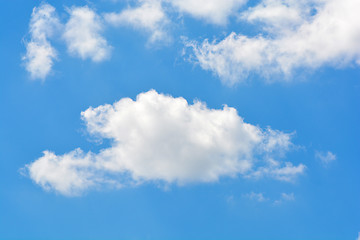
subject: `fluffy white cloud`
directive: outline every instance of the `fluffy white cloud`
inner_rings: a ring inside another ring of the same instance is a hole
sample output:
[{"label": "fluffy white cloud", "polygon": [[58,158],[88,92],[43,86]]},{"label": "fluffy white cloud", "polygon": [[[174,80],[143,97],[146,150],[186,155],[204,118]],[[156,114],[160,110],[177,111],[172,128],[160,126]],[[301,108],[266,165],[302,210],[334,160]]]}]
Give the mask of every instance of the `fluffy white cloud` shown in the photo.
[{"label": "fluffy white cloud", "polygon": [[[103,105],[96,108],[91,107],[82,113],[82,118],[86,124],[88,131],[91,135],[105,139],[111,139],[111,146],[103,149],[97,154],[91,152],[85,153],[79,149],[63,155],[56,155],[48,151],[44,151],[44,156],[26,166],[29,176],[38,184],[47,189],[51,189],[66,195],[75,195],[90,188],[107,185],[117,187],[125,185],[138,184],[147,181],[182,185],[193,182],[215,182],[221,177],[234,177],[238,175],[249,176],[260,167],[264,173],[269,163],[263,164],[264,159],[282,152],[287,151],[291,143],[289,134],[269,129],[263,130],[257,126],[245,123],[234,108],[225,106],[219,110],[207,108],[204,103],[199,102],[189,105],[185,99],[159,94],[153,90],[138,95],[135,101],[126,97],[111,105]],[[277,165],[273,165],[268,176],[283,180],[292,179],[303,172],[298,170],[304,165],[294,166],[273,160]],[[262,174],[258,171],[257,178]]]},{"label": "fluffy white cloud", "polygon": [[75,150],[62,156],[58,156],[51,152],[47,151],[42,152],[44,155],[32,164],[29,169],[30,177],[44,188],[49,190],[53,188],[62,193],[74,193],[81,189],[85,189],[95,184],[95,180],[92,180],[94,169],[91,157],[92,153],[85,154],[79,149]]},{"label": "fluffy white cloud", "polygon": [[360,240],[360,233],[359,231],[357,240]]},{"label": "fluffy white cloud", "polygon": [[45,79],[47,75],[51,72],[51,67],[52,69],[54,59],[58,56],[56,51],[51,45],[48,38],[52,37],[54,33],[54,29],[60,28],[60,23],[57,16],[56,17],[55,8],[48,4],[43,4],[33,9],[29,26],[29,32],[31,37],[30,41],[26,43],[26,55],[22,58],[25,63],[26,70],[30,73],[32,79]]},{"label": "fluffy white cloud", "polygon": [[329,151],[325,152],[316,151],[315,153],[315,157],[320,160],[323,164],[327,165],[332,162],[336,160],[336,155]]},{"label": "fluffy white cloud", "polygon": [[140,30],[142,30],[150,34],[150,44],[159,41],[166,41],[170,39],[165,29],[169,21],[162,7],[161,1],[155,0],[147,0],[145,1],[141,1],[138,7],[131,8],[126,9],[119,13],[111,13],[105,14],[105,20],[111,24],[116,26],[121,25],[129,25]]},{"label": "fluffy white cloud", "polygon": [[73,55],[78,56],[83,59],[89,58],[93,61],[98,62],[103,60],[109,57],[111,48],[108,44],[106,40],[101,35],[103,28],[102,19],[92,10],[89,7],[86,6],[82,7],[73,7],[68,10],[70,17],[69,21],[66,23],[64,32],[63,37],[66,41],[69,53]]},{"label": "fluffy white cloud", "polygon": [[186,42],[187,46],[192,48],[194,57],[203,69],[211,71],[220,77],[224,83],[231,85],[245,79],[249,73],[254,72],[267,78],[274,74],[281,74],[287,77],[291,76],[294,69],[303,68],[314,69],[326,65],[340,67],[355,63],[360,64],[360,20],[358,12],[360,11],[360,2],[349,0],[305,1],[301,1],[297,4],[289,0],[265,0],[257,6],[242,13],[242,19],[260,24],[263,30],[259,35],[254,37],[233,33],[220,42],[210,42],[206,40],[200,44],[193,41]]},{"label": "fluffy white cloud", "polygon": [[246,0],[199,0],[195,1],[191,0],[165,0],[168,2],[178,10],[179,12],[184,13],[196,18],[201,19],[207,22],[215,24],[222,25],[226,24],[228,19],[231,15],[235,14],[238,9],[248,1]]}]

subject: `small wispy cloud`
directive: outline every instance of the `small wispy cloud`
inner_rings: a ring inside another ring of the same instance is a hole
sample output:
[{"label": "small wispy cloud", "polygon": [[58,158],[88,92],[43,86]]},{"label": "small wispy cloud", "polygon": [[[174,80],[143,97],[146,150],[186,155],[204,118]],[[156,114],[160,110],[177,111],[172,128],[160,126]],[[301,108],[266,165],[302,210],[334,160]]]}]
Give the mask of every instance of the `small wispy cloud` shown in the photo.
[{"label": "small wispy cloud", "polygon": [[245,193],[244,197],[248,198],[248,199],[257,201],[258,202],[263,202],[268,200],[268,199],[264,197],[263,193],[259,193],[251,192],[246,194]]},{"label": "small wispy cloud", "polygon": [[235,199],[234,195],[227,195],[229,196],[225,196],[227,197],[225,198],[227,203],[231,205],[235,203]]},{"label": "small wispy cloud", "polygon": [[263,202],[267,202],[272,204],[273,205],[277,206],[287,202],[295,201],[295,197],[294,193],[281,193],[279,198],[275,199],[270,197],[265,197],[264,193],[260,192],[253,192],[252,190],[252,192],[244,194],[242,196],[250,200],[261,203]]},{"label": "small wispy cloud", "polygon": [[281,195],[280,199],[275,200],[273,203],[275,205],[279,205],[285,202],[294,201],[295,201],[295,197],[294,193],[281,193]]},{"label": "small wispy cloud", "polygon": [[327,165],[332,162],[336,160],[337,158],[335,154],[329,151],[325,152],[317,151],[315,153],[315,158],[320,160],[322,164]]}]

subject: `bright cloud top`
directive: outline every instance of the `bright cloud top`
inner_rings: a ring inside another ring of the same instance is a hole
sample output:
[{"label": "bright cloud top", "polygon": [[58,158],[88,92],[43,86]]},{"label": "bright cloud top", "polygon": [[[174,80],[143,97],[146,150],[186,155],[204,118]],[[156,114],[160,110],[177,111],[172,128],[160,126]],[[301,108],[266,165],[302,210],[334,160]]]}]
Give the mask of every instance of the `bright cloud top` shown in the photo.
[{"label": "bright cloud top", "polygon": [[65,30],[63,36],[67,44],[69,53],[73,55],[81,57],[83,59],[89,58],[94,61],[97,62],[101,61],[109,57],[110,51],[110,47],[105,39],[100,34],[103,29],[100,17],[92,10],[86,6],[84,7],[74,7],[69,10],[70,18],[65,26]]},{"label": "bright cloud top", "polygon": [[51,72],[51,70],[53,63],[57,56],[57,53],[50,43],[48,39],[53,36],[54,32],[60,27],[60,23],[58,18],[55,12],[55,8],[48,4],[44,4],[36,8],[33,9],[29,26],[30,41],[26,43],[26,48],[27,52],[23,59],[25,63],[26,70],[30,73],[32,79],[45,79],[47,75]]},{"label": "bright cloud top", "polygon": [[45,150],[43,156],[26,166],[30,178],[47,190],[53,190],[65,195],[76,195],[91,188],[97,188],[103,186],[118,187],[146,182],[154,182],[183,185],[190,183],[212,182],[218,181],[220,177],[234,177],[241,175],[248,177],[258,168],[264,169],[270,167],[271,171],[280,171],[286,178],[278,180],[286,180],[293,179],[305,170],[303,163],[296,166],[276,160],[268,160],[271,156],[280,155],[290,149],[291,143],[289,134],[269,129],[263,130],[256,126],[244,122],[235,109],[227,106],[219,110],[207,108],[204,103],[199,102],[189,105],[185,99],[159,94],[154,90],[138,95],[135,101],[126,97],[111,105],[103,105],[96,108],[91,107],[82,113],[82,117],[90,134],[97,137],[113,140],[111,146],[103,149],[98,154],[90,152],[84,153],[80,148],[60,156]]},{"label": "bright cloud top", "polygon": [[220,42],[204,40],[201,44],[194,41],[189,41],[185,44],[192,49],[195,60],[203,69],[211,71],[218,76],[225,84],[232,85],[240,81],[244,81],[249,73],[253,72],[267,78],[275,74],[280,74],[288,78],[295,69],[302,68],[314,69],[326,65],[340,67],[355,63],[360,64],[360,21],[358,13],[360,9],[360,2],[349,0],[306,1],[280,0],[263,0],[260,4],[241,13],[240,19],[263,29],[258,36],[250,37],[242,34],[232,33]]}]

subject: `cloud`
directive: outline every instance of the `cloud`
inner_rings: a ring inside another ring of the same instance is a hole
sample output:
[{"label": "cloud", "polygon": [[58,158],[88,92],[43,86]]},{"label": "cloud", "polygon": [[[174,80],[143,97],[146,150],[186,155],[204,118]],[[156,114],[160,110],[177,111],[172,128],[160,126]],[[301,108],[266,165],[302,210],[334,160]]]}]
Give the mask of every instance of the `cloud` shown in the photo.
[{"label": "cloud", "polygon": [[[79,149],[60,155],[56,155],[49,151],[44,151],[44,155],[25,167],[31,179],[47,190],[53,190],[65,195],[77,195],[91,188],[130,186],[148,182],[183,185],[191,183],[199,183],[216,182],[222,177],[232,177],[249,175],[262,165],[263,159],[281,152],[286,152],[291,144],[289,134],[269,129],[264,130],[256,126],[244,122],[235,109],[227,106],[222,109],[210,109],[203,103],[197,101],[190,105],[181,97],[177,98],[151,91],[139,94],[135,100],[124,98],[111,105],[107,104],[94,108],[90,107],[81,114],[89,133],[98,138],[111,140],[111,146],[104,148],[98,153],[85,153]],[[292,168],[301,168],[302,165],[282,167],[283,163],[279,159],[276,166],[272,166],[271,171],[288,178],[297,176],[302,171],[291,171]],[[266,168],[266,164],[261,167],[262,171]]]},{"label": "cloud", "polygon": [[41,185],[45,190],[56,189],[59,193],[68,194],[77,192],[80,190],[88,188],[99,182],[103,182],[104,181],[95,175],[96,169],[92,158],[93,158],[92,153],[85,154],[82,150],[78,149],[61,156],[58,156],[51,152],[47,151],[43,151],[43,156],[29,166],[30,177],[37,183]]},{"label": "cloud", "polygon": [[100,34],[103,29],[101,18],[87,6],[83,7],[74,7],[68,10],[70,17],[69,21],[63,26],[58,17],[55,8],[49,4],[44,3],[38,7],[34,7],[29,26],[30,41],[26,43],[26,54],[23,58],[26,69],[30,74],[32,79],[40,79],[44,80],[50,73],[55,60],[57,59],[58,54],[54,47],[50,43],[49,39],[53,38],[57,35],[62,35],[62,39],[67,43],[69,53],[75,56],[79,56],[83,59],[89,58],[96,62],[101,61],[109,57],[111,48]]},{"label": "cloud", "polygon": [[[281,193],[280,198],[272,202],[273,205],[279,205],[285,202],[294,201],[295,201],[295,197],[294,193]],[[243,196],[251,200],[258,201],[256,202],[261,202],[270,201],[270,199],[264,197],[263,193],[259,193],[251,192],[244,195]]]},{"label": "cloud", "polygon": [[250,173],[248,177],[253,177],[258,178],[266,176],[271,177],[278,180],[291,182],[295,180],[296,176],[297,176],[304,173],[306,169],[306,167],[304,164],[300,164],[296,166],[295,166],[290,162],[285,162],[285,164],[280,166],[281,162],[271,159],[265,167],[260,167],[255,171]]},{"label": "cloud", "polygon": [[233,204],[235,203],[235,199],[233,195],[228,195],[230,196],[226,196],[226,198],[225,198],[227,203],[232,205]]},{"label": "cloud", "polygon": [[123,25],[129,25],[135,28],[146,32],[150,34],[149,42],[152,43],[160,41],[168,41],[169,37],[165,29],[169,22],[169,21],[163,9],[160,1],[156,0],[148,0],[144,1],[139,1],[140,5],[134,8],[129,8],[124,10],[119,13],[108,13],[104,15],[105,20],[109,23],[116,26]]},{"label": "cloud", "polygon": [[313,69],[325,66],[343,67],[360,63],[360,21],[358,13],[360,9],[360,2],[349,0],[301,1],[295,5],[295,1],[264,0],[257,6],[241,13],[243,20],[260,27],[260,34],[256,36],[247,36],[242,34],[232,33],[219,42],[215,41],[210,42],[206,39],[201,43],[194,41],[186,41],[186,46],[192,49],[193,60],[206,70],[213,72],[226,84],[231,85],[245,80],[250,73],[256,73],[268,79],[272,76],[279,74],[283,75],[286,80],[290,78],[294,70],[302,68]]},{"label": "cloud", "polygon": [[360,233],[359,231],[357,240],[360,240]]},{"label": "cloud", "polygon": [[199,0],[195,1],[191,0],[169,0],[167,1],[181,13],[187,14],[195,18],[201,19],[209,23],[220,25],[223,25],[227,23],[229,16],[234,15],[239,8],[245,4],[248,0]]},{"label": "cloud", "polygon": [[85,59],[90,58],[92,61],[97,62],[107,59],[110,55],[111,48],[108,44],[106,40],[100,34],[103,30],[102,19],[92,10],[87,6],[82,7],[73,7],[67,10],[70,15],[70,18],[66,24],[64,32],[63,37],[67,44],[68,52],[73,55]]},{"label": "cloud", "polygon": [[256,193],[253,192],[249,193],[244,195],[244,196],[251,200],[254,200],[258,202],[263,202],[268,200],[268,199],[264,197],[262,193]]},{"label": "cloud", "polygon": [[53,65],[53,61],[56,59],[57,55],[56,51],[49,42],[49,38],[53,36],[56,29],[60,28],[60,23],[58,18],[55,12],[55,8],[48,4],[41,4],[40,6],[33,9],[29,26],[30,41],[26,43],[26,55],[22,58],[25,63],[26,70],[30,73],[32,79],[44,79],[48,76],[51,71]]},{"label": "cloud", "polygon": [[282,193],[280,199],[274,201],[274,205],[279,205],[283,203],[283,202],[294,201],[295,201],[295,197],[294,193]]},{"label": "cloud", "polygon": [[315,154],[315,158],[319,159],[324,165],[327,165],[332,162],[336,160],[336,155],[329,151],[325,152],[316,151]]},{"label": "cloud", "polygon": [[313,3],[318,2],[319,1],[301,0],[264,0],[254,7],[250,7],[250,8],[240,14],[240,19],[247,21],[254,24],[261,24],[263,30],[267,32],[286,33],[286,31],[293,30],[297,27],[301,26],[304,22],[304,20],[309,20],[313,9]]},{"label": "cloud", "polygon": [[149,43],[162,42],[169,42],[171,39],[170,35],[168,31],[173,22],[170,17],[176,13],[181,15],[185,14],[191,17],[202,20],[208,23],[218,25],[225,25],[231,15],[235,15],[239,8],[245,4],[248,0],[199,0],[195,1],[189,0],[135,0],[135,7],[128,8],[118,13],[115,12],[111,12],[104,15],[106,21],[114,26],[129,25],[140,31],[150,34]]},{"label": "cloud", "polygon": [[283,200],[290,201],[294,201],[295,199],[294,193],[286,194],[288,193],[282,193],[281,197],[282,197]]}]

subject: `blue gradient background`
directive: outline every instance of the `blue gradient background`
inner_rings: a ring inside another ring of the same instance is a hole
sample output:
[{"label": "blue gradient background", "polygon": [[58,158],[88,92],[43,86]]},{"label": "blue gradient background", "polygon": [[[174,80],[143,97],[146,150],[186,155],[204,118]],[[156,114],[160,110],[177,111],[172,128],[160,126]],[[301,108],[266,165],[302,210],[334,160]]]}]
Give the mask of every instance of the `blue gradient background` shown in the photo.
[{"label": "blue gradient background", "polygon": [[[146,47],[147,37],[129,28],[106,29],[104,35],[113,47],[111,60],[97,64],[68,56],[64,44],[53,42],[59,53],[59,59],[54,66],[54,73],[45,82],[31,81],[22,64],[21,58],[25,51],[23,39],[27,39],[28,25],[32,8],[39,5],[41,1],[14,0],[1,2],[0,67],[0,239],[163,239],[324,239],[344,239],[355,240],[360,229],[360,71],[357,66],[344,69],[322,68],[312,72],[297,72],[291,82],[278,81],[269,85],[257,76],[250,76],[249,82],[232,87],[226,87],[213,75],[183,60],[181,53],[183,46],[178,36],[183,35],[200,40],[206,37],[221,36],[224,32],[239,31],[251,34],[252,29],[242,28],[234,20],[226,27],[216,27],[185,17],[183,25],[178,32],[173,32],[174,40],[172,45],[153,49]],[[109,143],[101,145],[88,141],[79,113],[89,107],[114,102],[124,97],[134,98],[139,93],[151,89],[174,96],[182,96],[190,102],[196,99],[206,102],[209,108],[221,108],[223,104],[235,107],[246,122],[287,132],[296,132],[292,141],[301,148],[287,154],[286,159],[295,163],[303,162],[307,167],[306,172],[294,184],[269,179],[253,180],[240,178],[225,178],[214,184],[195,184],[183,187],[172,186],[167,191],[151,184],[117,190],[92,191],[83,196],[70,198],[44,191],[29,179],[21,175],[19,169],[42,155],[42,151],[48,149],[62,154],[78,147],[95,152]],[[55,7],[62,18],[66,18],[64,6],[91,4],[99,12],[120,10],[123,3],[113,3],[105,1],[48,1]],[[296,199],[276,206],[268,202],[259,203],[244,197],[247,192],[261,192],[271,199],[277,199],[282,192],[293,192]],[[315,151],[329,151],[337,154],[337,160],[325,169],[314,156]]]}]

